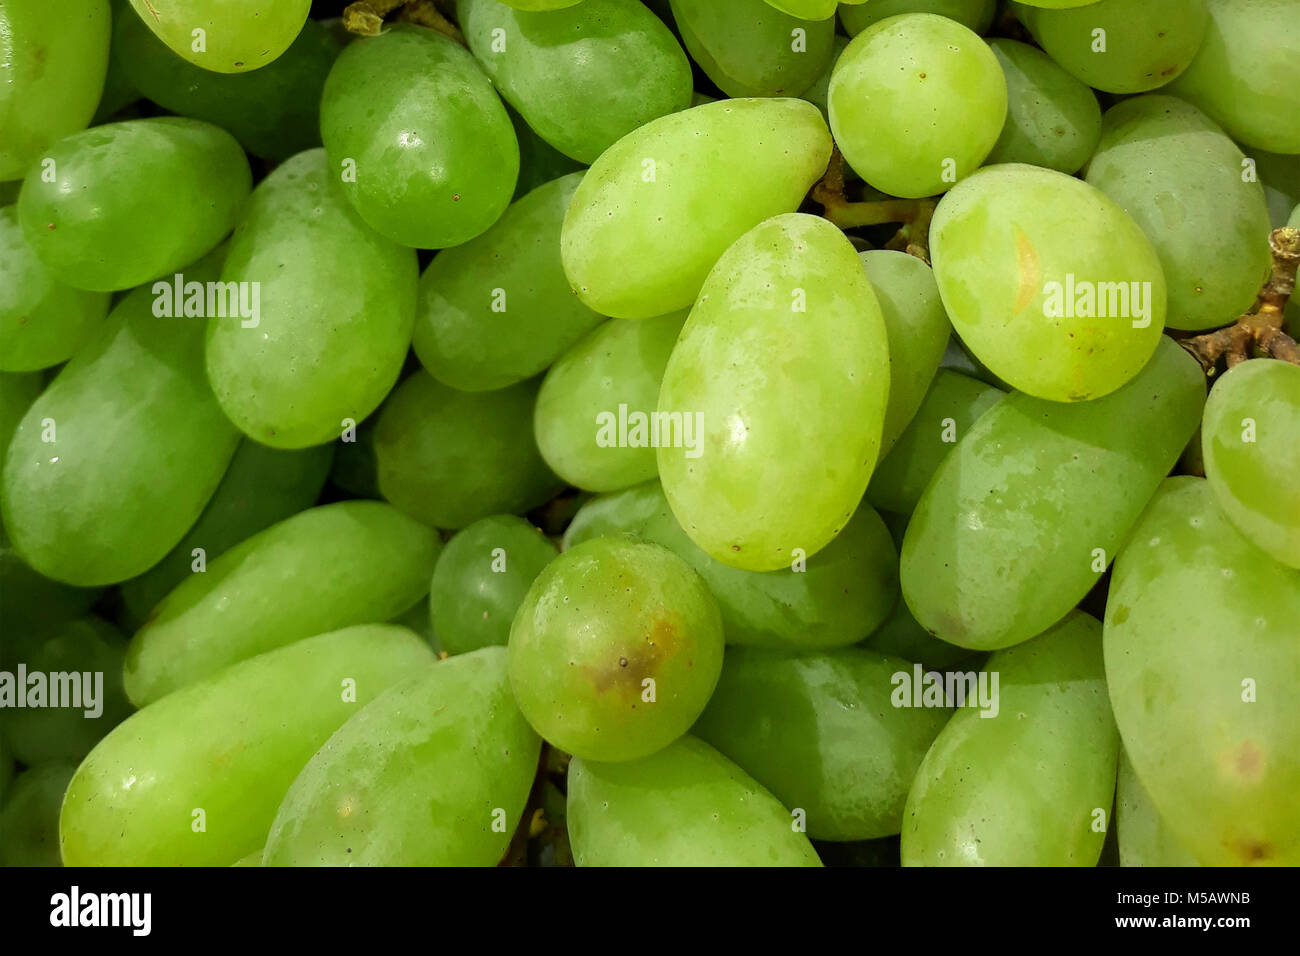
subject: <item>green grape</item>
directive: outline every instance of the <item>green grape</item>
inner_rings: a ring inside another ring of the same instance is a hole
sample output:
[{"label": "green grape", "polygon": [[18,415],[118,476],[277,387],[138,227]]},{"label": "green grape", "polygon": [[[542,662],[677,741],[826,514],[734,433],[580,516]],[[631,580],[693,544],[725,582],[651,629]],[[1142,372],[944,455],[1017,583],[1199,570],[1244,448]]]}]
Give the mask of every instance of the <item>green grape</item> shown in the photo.
[{"label": "green grape", "polygon": [[544,739],[570,754],[597,760],[632,760],[656,752],[684,734],[702,711],[717,682],[723,659],[723,629],[717,602],[700,576],[684,561],[663,547],[623,536],[590,540],[560,555],[537,576],[520,605],[509,633],[509,675],[521,712]]},{"label": "green grape", "polygon": [[156,605],[194,570],[199,561],[208,562],[251,536],[311,506],[316,501],[330,466],[333,448],[327,445],[299,451],[274,450],[247,439],[239,444],[226,471],[201,515],[181,540],[164,558],[143,574],[120,585],[124,623],[133,630],[143,625]]},{"label": "green grape", "polygon": [[856,36],[837,62],[829,87],[830,127],[846,161],[868,184],[889,195],[916,199],[941,193],[976,170],[997,141],[1007,115],[1007,83],[996,56],[976,33],[948,17],[917,13],[880,21]]},{"label": "green grape", "polygon": [[14,549],[0,523],[0,608],[3,612],[0,634],[0,669],[12,670],[23,652],[49,629],[85,614],[101,593],[98,589],[75,588],[46,578],[31,568]]},{"label": "green grape", "polygon": [[584,0],[501,0],[505,5],[517,10],[528,11],[552,11],[572,7]]},{"label": "green grape", "polygon": [[104,291],[125,289],[177,270],[209,252],[231,229],[250,190],[251,175],[246,157],[233,136],[218,127],[195,120],[173,117],[159,117],[108,124],[66,137],[50,148],[42,164],[28,172],[18,199],[18,218],[28,243],[54,278],[77,288]]},{"label": "green grape", "polygon": [[1296,720],[1295,688],[1300,681],[1300,657],[1294,624],[1300,620],[1300,572],[1271,560],[1240,535],[1219,506],[1207,480],[1186,476],[1166,480],[1130,537],[1114,568],[1106,609],[1105,652],[1110,700],[1128,755],[1153,805],[1178,842],[1206,866],[1272,865],[1295,866],[1300,860],[1300,721]]},{"label": "green grape", "polygon": [[[418,269],[415,253],[372,232],[347,204],[329,173],[324,150],[304,152],[280,166],[256,188],[231,242],[221,281],[240,284],[240,316],[213,317],[208,325],[206,358],[208,375],[223,410],[244,433],[262,443],[281,448],[300,448],[336,439],[374,411],[397,380],[409,346],[415,311]],[[252,308],[242,309],[244,289],[249,289]]]},{"label": "green grape", "polygon": [[520,170],[512,201],[516,201],[540,186],[571,173],[585,168],[585,166],[559,152],[535,133],[515,110],[506,105],[517,137],[520,153]]},{"label": "green grape", "polygon": [[917,621],[945,641],[972,649],[993,650],[1026,641],[1062,618],[1096,583],[1196,428],[1204,401],[1204,379],[1198,363],[1173,341],[1164,337],[1150,363],[1134,380],[1113,394],[1087,403],[1055,403],[1013,392],[981,416],[939,466],[910,519],[901,555],[902,593]]},{"label": "green grape", "polygon": [[328,154],[330,174],[340,176],[345,197],[375,231],[406,246],[437,249],[458,245],[484,232],[503,214],[513,194],[519,169],[519,149],[511,122],[491,83],[471,54],[455,40],[424,27],[400,23],[388,26],[381,35],[353,42],[339,57],[327,78],[321,103],[321,134]]},{"label": "green grape", "polygon": [[258,849],[230,865],[233,867],[262,867],[263,849]]},{"label": "green grape", "polygon": [[1142,227],[1159,256],[1168,288],[1167,325],[1173,328],[1199,330],[1228,324],[1251,307],[1270,264],[1268,209],[1261,185],[1243,180],[1244,155],[1218,127],[1195,108],[1171,96],[1149,95],[1123,101],[1106,112],[1101,143],[1087,169],[1087,181],[1115,201]]},{"label": "green grape", "polygon": [[[5,464],[0,500],[5,526],[16,549],[31,566],[47,577],[82,586],[116,583],[141,574],[164,557],[194,523],[220,481],[238,442],[238,434],[222,414],[203,374],[203,324],[182,318],[154,315],[158,301],[149,287],[140,287],[123,299],[92,339],[81,348],[28,410],[13,438]],[[191,274],[205,279],[216,275],[212,257],[191,267]]]},{"label": "green grape", "polygon": [[231,133],[251,154],[280,161],[306,149],[320,146],[319,105],[325,78],[344,45],[325,26],[309,19],[290,47],[270,65],[248,73],[214,73],[176,55],[153,34],[139,17],[128,15],[116,21],[114,33],[114,62],[120,62],[131,83],[141,94],[171,112],[216,124]]},{"label": "green grape", "polygon": [[692,732],[737,764],[791,810],[803,810],[810,839],[840,841],[874,839],[899,832],[909,786],[926,752],[952,713],[946,708],[892,707],[891,694],[899,675],[913,676],[910,662],[855,648],[805,656],[748,648],[729,649],[718,686]]},{"label": "green grape", "polygon": [[373,416],[358,426],[354,434],[348,436],[350,440],[337,442],[329,478],[333,485],[345,492],[347,497],[378,499],[382,497],[379,491],[374,446],[374,429],[377,417]]},{"label": "green grape", "polygon": [[1295,66],[1300,56],[1300,0],[1208,0],[1209,26],[1199,52],[1186,71],[1170,88],[1170,92],[1196,104],[1240,143],[1277,153],[1300,154],[1300,84],[1296,83]]},{"label": "green grape", "polygon": [[653,120],[617,141],[594,163],[577,190],[563,224],[560,247],[565,272],[579,297],[598,313],[618,318],[647,318],[690,307],[716,260],[737,238],[768,217],[796,209],[826,168],[833,148],[829,132],[817,109],[801,99],[720,100]]},{"label": "green grape", "polygon": [[109,0],[5,0],[0,3],[0,62],[5,66],[0,83],[0,181],[21,179],[54,142],[89,125],[103,90],[109,59],[111,25]]},{"label": "green grape", "polygon": [[1282,361],[1262,359],[1243,363],[1231,369],[1215,384],[1205,408],[1202,435],[1204,473],[1221,509],[1245,538],[1280,563],[1300,570],[1300,414],[1300,368]]},{"label": "green grape", "polygon": [[326,631],[390,619],[419,601],[426,591],[441,544],[437,534],[379,502],[348,501],[307,509],[256,534],[218,556],[203,573],[192,574],[164,598],[146,624],[132,638],[125,663],[124,682],[129,698],[141,707],[238,662]]},{"label": "green grape", "polygon": [[1300,200],[1300,155],[1280,155],[1252,149],[1248,156],[1256,165],[1255,174],[1263,186],[1269,210],[1271,228],[1278,228],[1287,225],[1292,212]]},{"label": "green grape", "polygon": [[648,519],[667,505],[658,481],[651,481],[621,491],[592,497],[581,506],[564,532],[561,550],[566,551],[592,538],[623,533],[639,533]]},{"label": "green grape", "polygon": [[107,68],[103,88],[97,107],[89,125],[96,126],[110,121],[118,112],[135,103],[142,97],[128,77],[116,34],[121,20],[137,21],[138,17],[129,7],[129,0],[109,0],[111,15],[111,40]]},{"label": "green grape", "polygon": [[1081,81],[1098,90],[1113,93],[1141,93],[1163,86],[1187,69],[1201,46],[1209,19],[1206,0],[1104,0],[1081,7],[1047,9],[1012,1],[1009,6],[1052,60]]},{"label": "green grape", "polygon": [[1121,746],[1117,783],[1115,822],[1119,837],[1120,865],[1127,867],[1194,867],[1199,865],[1170,832],[1167,825],[1160,817],[1132,767],[1127,755]]},{"label": "green grape", "polygon": [[442,648],[451,654],[460,654],[489,646],[506,646],[509,638],[511,623],[533,580],[557,556],[556,546],[528,521],[508,514],[480,519],[452,537],[436,561],[430,588],[429,616]]},{"label": "green grape", "polygon": [[1001,135],[986,159],[986,164],[1025,163],[1073,174],[1083,167],[1096,150],[1102,129],[1101,109],[1092,90],[1035,47],[1014,40],[999,38],[990,41],[990,46],[1003,69],[1008,89],[1008,114]]},{"label": "green grape", "polygon": [[1076,610],[1033,641],[991,655],[981,675],[996,698],[996,709],[959,708],[932,745],[916,774],[903,816],[901,853],[904,866],[1095,866],[1100,856],[1114,799],[1119,740],[1107,702],[1099,622]]},{"label": "green grape", "polygon": [[671,0],[672,13],[688,52],[708,77],[729,97],[752,97],[800,95],[813,86],[830,65],[835,29],[834,18],[812,23],[781,12],[762,0]]},{"label": "green grape", "polygon": [[96,329],[108,313],[109,295],[73,288],[55,279],[37,257],[22,234],[15,206],[0,207],[0,372],[22,372],[46,368],[65,361]]},{"label": "green grape", "polygon": [[560,262],[559,239],[565,213],[583,175],[576,172],[543,185],[514,203],[489,230],[458,247],[438,253],[420,280],[413,346],[424,367],[439,381],[466,392],[499,389],[538,374],[602,319],[573,295]]},{"label": "green grape", "polygon": [[888,453],[917,412],[938,369],[952,332],[932,271],[927,264],[917,257],[893,250],[872,250],[858,254],[877,298],[886,328],[890,369],[890,392],[883,425],[880,452],[881,458]]},{"label": "green grape", "polygon": [[[834,17],[837,5],[837,0],[764,0],[768,5],[784,13],[804,20],[821,21]],[[865,0],[841,0],[850,4],[861,3]]]},{"label": "green grape", "polygon": [[498,90],[545,142],[579,162],[590,163],[615,141],[650,120],[684,109],[690,104],[693,80],[689,62],[670,30],[638,0],[588,0],[562,12],[519,12],[494,0],[459,0],[460,25],[470,50]]},{"label": "green grape", "polygon": [[660,392],[658,420],[664,422],[657,453],[659,472],[671,507],[692,540],[717,561],[748,570],[763,571],[786,567],[798,554],[813,555],[831,541],[853,515],[877,458],[889,387],[888,349],[882,311],[855,250],[839,229],[819,217],[791,213],[773,218],[750,230],[726,251],[710,274],[669,361]]},{"label": "green grape", "polygon": [[[0,725],[14,756],[28,767],[58,761],[80,761],[107,732],[128,716],[132,709],[122,688],[122,664],[127,642],[118,630],[100,618],[89,617],[62,624],[47,635],[21,660],[28,674],[47,674],[50,685],[44,706],[0,709]],[[71,691],[73,706],[55,706],[55,673],[83,675],[78,690]],[[28,693],[28,688],[18,687],[18,694]]]},{"label": "green grape", "polygon": [[537,769],[540,742],[515,705],[508,680],[506,650],[492,646],[436,664],[385,691],[337,730],[304,767],[288,790],[272,824],[263,859],[263,866],[493,866],[503,857],[525,807]]},{"label": "green grape", "polygon": [[942,15],[958,22],[979,34],[985,33],[993,22],[998,0],[869,0],[853,7],[842,2],[839,8],[840,21],[851,38],[880,21],[900,14],[925,13]]},{"label": "green grape", "polygon": [[273,62],[285,52],[302,29],[310,11],[311,0],[129,0],[139,17],[173,52],[203,69],[219,73],[240,73],[260,69]]},{"label": "green grape", "polygon": [[76,768],[73,763],[55,763],[29,769],[17,775],[9,789],[9,794],[0,815],[0,867],[61,867],[59,840],[59,816],[61,803]]},{"label": "green grape", "polygon": [[5,798],[14,774],[14,762],[2,734],[0,734],[0,809],[4,806]]},{"label": "green grape", "polygon": [[472,393],[450,389],[419,370],[395,388],[378,419],[374,438],[379,488],[385,498],[402,511],[435,528],[460,529],[489,514],[522,513],[545,502],[562,486],[539,455],[533,436],[532,421],[539,380],[533,379],[496,391]]},{"label": "green grape", "polygon": [[830,80],[836,63],[850,40],[837,34],[832,37],[832,51],[827,63],[826,67],[815,83],[803,92],[800,97],[817,106],[824,119],[828,118],[829,107],[828,102]]},{"label": "green grape", "polygon": [[[366,625],[320,635],[234,664],[135,713],[106,737],[81,764],[68,789],[60,821],[63,860],[68,866],[228,866],[263,846],[282,796],[309,759],[345,721],[386,689],[436,661],[432,652],[413,632],[388,625]],[[204,829],[194,828],[201,809]]]},{"label": "green grape", "polygon": [[44,387],[43,377],[40,372],[20,373],[9,373],[0,371],[0,470],[2,470],[6,459],[8,446],[19,423],[28,409],[40,394]]},{"label": "green grape", "polygon": [[617,490],[657,477],[656,453],[646,428],[657,407],[661,381],[671,353],[688,314],[684,311],[650,319],[613,319],[596,328],[560,357],[547,373],[538,394],[534,420],[537,445],[545,461],[565,481],[582,489],[601,492]]},{"label": "green grape", "polygon": [[874,507],[908,516],[913,512],[931,478],[956,444],[971,428],[978,419],[1004,395],[1001,390],[968,376],[941,368],[936,374],[915,416],[887,456],[883,458],[874,471],[867,491],[867,499]]},{"label": "green grape", "polygon": [[948,316],[965,346],[998,377],[1029,395],[1061,402],[1087,401],[1112,392],[1137,375],[1153,354],[1166,319],[1166,286],[1158,255],[1138,224],[1100,190],[1062,173],[1019,163],[986,168],[960,183],[941,200],[931,223],[930,248],[935,274]]},{"label": "green grape", "polygon": [[945,670],[957,664],[972,662],[977,656],[965,648],[961,648],[936,638],[918,623],[912,615],[905,601],[899,600],[890,615],[862,643],[863,647],[885,655],[919,663],[927,670]]},{"label": "green grape", "polygon": [[576,865],[597,867],[658,866],[821,866],[820,860],[806,835],[798,830],[793,816],[755,780],[709,745],[688,735],[650,756],[633,762],[597,763],[575,758],[569,768],[566,819]]}]

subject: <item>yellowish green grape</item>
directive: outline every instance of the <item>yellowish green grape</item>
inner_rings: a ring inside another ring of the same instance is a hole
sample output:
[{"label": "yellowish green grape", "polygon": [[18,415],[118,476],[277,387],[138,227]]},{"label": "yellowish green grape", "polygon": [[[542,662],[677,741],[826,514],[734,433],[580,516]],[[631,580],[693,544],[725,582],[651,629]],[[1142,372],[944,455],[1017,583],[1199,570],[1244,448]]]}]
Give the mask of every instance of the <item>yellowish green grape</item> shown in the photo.
[{"label": "yellowish green grape", "polygon": [[131,0],[131,5],[142,20],[173,52],[203,69],[221,73],[238,73],[259,69],[274,61],[289,47],[302,28],[310,12],[311,0]]},{"label": "yellowish green grape", "polygon": [[1120,864],[1127,867],[1193,867],[1198,865],[1195,860],[1178,842],[1156,810],[1132,767],[1127,755],[1121,747],[1117,781],[1115,820],[1118,833]]},{"label": "yellowish green grape", "polygon": [[10,787],[0,817],[0,867],[61,867],[59,836],[59,813],[64,794],[76,768],[75,764],[62,762],[31,768],[17,775]]},{"label": "yellowish green grape", "polygon": [[859,0],[857,6],[842,2],[839,8],[839,17],[847,33],[852,37],[883,19],[907,13],[928,13],[941,15],[961,23],[976,33],[983,34],[992,23],[997,5],[997,0]]}]

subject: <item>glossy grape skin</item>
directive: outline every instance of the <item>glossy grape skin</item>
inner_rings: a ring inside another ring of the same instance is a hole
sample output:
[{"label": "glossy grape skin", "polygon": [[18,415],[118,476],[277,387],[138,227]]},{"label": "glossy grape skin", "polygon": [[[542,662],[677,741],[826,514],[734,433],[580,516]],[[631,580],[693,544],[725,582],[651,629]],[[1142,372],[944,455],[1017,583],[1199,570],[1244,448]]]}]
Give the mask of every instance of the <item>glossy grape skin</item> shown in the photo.
[{"label": "glossy grape skin", "polygon": [[27,410],[40,394],[44,387],[43,375],[39,372],[17,373],[0,372],[0,471],[5,462],[10,441]]},{"label": "glossy grape skin", "polygon": [[[276,60],[292,43],[303,27],[310,11],[311,0],[130,0],[141,20],[176,54],[206,70],[221,73],[239,73],[259,69]],[[197,40],[193,31],[204,30],[203,50],[196,50]]]},{"label": "glossy grape skin", "polygon": [[17,204],[19,221],[32,248],[54,277],[76,288],[104,291],[124,289],[172,273],[209,252],[231,230],[252,185],[247,159],[233,136],[218,127],[195,120],[173,117],[157,117],[103,125],[62,139],[46,152],[53,164],[53,181],[45,182],[37,165],[26,176]]},{"label": "glossy grape skin", "polygon": [[1300,860],[1300,806],[1294,798],[1300,783],[1300,728],[1294,691],[1300,678],[1295,622],[1300,619],[1300,572],[1275,562],[1240,536],[1219,507],[1207,481],[1186,475],[1165,481],[1116,561],[1106,608],[1105,653],[1110,698],[1127,753],[1154,806],[1177,839],[1203,866],[1296,865]]},{"label": "glossy grape skin", "polygon": [[321,104],[321,133],[328,154],[330,175],[341,177],[344,194],[363,219],[377,232],[406,246],[437,249],[458,245],[482,233],[500,218],[511,200],[519,170],[519,147],[509,118],[490,81],[469,52],[457,42],[433,30],[401,23],[388,26],[383,34],[353,43],[340,55],[326,81]]},{"label": "glossy grape skin", "polygon": [[[808,22],[781,12],[760,0],[672,0],[672,15],[691,57],[728,97],[802,95],[830,65],[835,30],[833,17],[819,22]],[[802,30],[801,49],[795,49],[795,30]]]},{"label": "glossy grape skin", "polygon": [[5,133],[0,141],[0,182],[20,179],[54,142],[69,134],[85,128],[91,120],[103,89],[109,58],[111,24],[109,0],[5,0],[0,5],[0,62],[6,67],[0,78],[0,129]]},{"label": "glossy grape skin", "polygon": [[745,234],[720,258],[707,280],[669,361],[660,391],[659,412],[695,416],[697,449],[659,446],[658,470],[673,511],[692,540],[716,560],[747,570],[766,571],[789,566],[796,548],[811,556],[829,543],[854,513],[876,460],[889,389],[888,351],[882,311],[853,247],[838,229],[819,217],[791,213],[768,220]]},{"label": "glossy grape skin", "polygon": [[155,606],[193,571],[196,549],[202,549],[205,563],[266,528],[312,506],[322,488],[332,460],[333,446],[323,446],[297,451],[279,451],[246,439],[240,442],[223,477],[197,521],[169,554],[143,574],[121,583],[122,621],[133,630],[143,625]]},{"label": "glossy grape skin", "polygon": [[947,708],[896,708],[890,703],[892,675],[913,672],[910,662],[855,648],[808,656],[739,647],[729,651],[719,684],[692,732],[740,766],[788,808],[804,810],[810,839],[840,841],[873,839],[899,832],[909,785],[929,746],[952,714]]},{"label": "glossy grape skin", "polygon": [[569,768],[566,820],[576,865],[601,867],[650,866],[821,866],[820,860],[807,837],[794,828],[794,818],[772,795],[730,761],[699,739],[687,735],[655,754],[633,762],[597,763],[575,758]]},{"label": "glossy grape skin", "polygon": [[304,152],[281,165],[257,186],[232,239],[221,277],[223,282],[259,283],[259,316],[212,318],[208,323],[206,361],[209,379],[225,413],[249,437],[276,448],[300,448],[331,441],[373,412],[397,380],[409,346],[415,311],[418,269],[415,253],[371,231],[348,205],[331,176],[323,149]]},{"label": "glossy grape skin", "polygon": [[[280,800],[297,773],[337,728],[388,687],[435,661],[432,651],[412,631],[387,625],[365,625],[316,636],[236,664],[165,697],[127,719],[107,736],[79,766],[65,797],[60,823],[62,857],[68,866],[229,866],[263,845]],[[204,810],[204,831],[193,830],[195,808]]]},{"label": "glossy grape skin", "polygon": [[[1138,225],[1118,205],[1094,187],[1058,172],[1020,164],[986,167],[960,183],[942,198],[931,225],[930,248],[935,274],[949,319],[966,347],[995,374],[1020,391],[1052,401],[1073,402],[1094,399],[1112,392],[1139,373],[1155,349],[1165,320],[1166,285],[1157,253]],[[1143,316],[1130,299],[1126,314],[1109,317],[1066,316],[1064,306],[1071,275],[1076,289],[1089,288],[1104,299],[1107,282],[1130,290],[1137,281],[1149,314]],[[1054,301],[1048,286],[1054,283],[1060,288],[1060,317],[1049,314]]]},{"label": "glossy grape skin", "polygon": [[76,768],[73,763],[55,763],[29,769],[17,775],[10,786],[0,817],[0,867],[60,867],[58,823],[61,801]]},{"label": "glossy grape skin", "polygon": [[1087,182],[1108,195],[1141,226],[1159,255],[1168,290],[1166,324],[1172,328],[1198,330],[1223,326],[1250,309],[1270,265],[1268,208],[1260,183],[1243,181],[1244,155],[1216,125],[1193,106],[1173,97],[1153,94],[1123,101],[1106,112],[1100,144],[1087,169]]},{"label": "glossy grape skin", "polygon": [[842,4],[839,9],[839,17],[847,33],[852,37],[883,19],[907,13],[930,13],[945,16],[962,24],[978,34],[983,34],[992,23],[997,5],[996,0],[868,0],[855,6]]},{"label": "glossy grape skin", "polygon": [[531,423],[539,381],[534,379],[495,391],[472,393],[450,389],[419,370],[395,388],[379,416],[374,438],[379,488],[385,498],[402,511],[431,526],[455,530],[491,514],[522,513],[547,501],[563,484],[548,469],[536,449]]},{"label": "glossy grape skin", "polygon": [[564,216],[583,173],[575,172],[539,187],[513,203],[496,223],[480,236],[435,256],[420,280],[413,344],[417,355],[428,372],[446,385],[465,391],[497,390],[538,374],[602,319],[573,295],[560,262],[559,238]]},{"label": "glossy grape skin", "polygon": [[525,807],[537,769],[540,741],[518,710],[511,695],[504,648],[490,647],[440,662],[389,689],[344,723],[310,760],[288,790],[272,824],[262,866],[493,866],[503,857]]},{"label": "glossy grape skin", "polygon": [[1008,84],[1008,115],[1001,134],[985,161],[988,165],[1014,162],[1040,166],[1071,174],[1080,170],[1094,153],[1102,133],[1102,113],[1093,91],[1035,47],[1013,40],[999,38],[990,41],[990,46],[1003,69]]},{"label": "glossy grape skin", "polygon": [[450,654],[461,654],[489,646],[506,646],[513,618],[534,578],[558,555],[555,545],[527,520],[509,514],[482,518],[453,536],[441,553],[434,568],[430,589],[429,616],[442,648]]},{"label": "glossy grape skin", "polygon": [[1237,529],[1247,540],[1284,565],[1300,570],[1300,416],[1300,368],[1281,361],[1263,359],[1245,362],[1229,370],[1215,385],[1206,404],[1202,432],[1205,475],[1220,507]]},{"label": "glossy grape skin", "polygon": [[665,747],[686,732],[703,709],[716,684],[723,660],[723,629],[717,602],[700,576],[681,559],[660,546],[621,536],[594,539],[563,553],[537,576],[516,613],[509,640],[509,671],[514,694],[525,717],[544,739],[569,753],[591,759],[623,761],[641,758]]},{"label": "glossy grape skin", "polygon": [[191,575],[166,596],[131,641],[124,670],[125,687],[131,700],[141,707],[240,661],[329,630],[388,620],[414,604],[425,594],[441,542],[435,533],[379,502],[346,501],[305,510],[249,538],[212,560],[204,573]]},{"label": "glossy grape skin", "polygon": [[956,21],[932,14],[907,14],[876,23],[855,37],[836,63],[829,90],[830,126],[847,163],[869,184],[888,195],[917,199],[941,193],[976,170],[996,143],[1007,115],[1007,84],[998,60],[979,36]]},{"label": "glossy grape skin", "polygon": [[18,223],[16,207],[0,207],[0,372],[22,372],[46,368],[64,361],[92,334],[107,314],[110,300],[107,294],[73,288],[54,278],[29,246]]},{"label": "glossy grape skin", "polygon": [[588,165],[618,139],[652,119],[689,107],[693,83],[689,62],[671,31],[638,0],[589,0],[561,12],[538,13],[514,11],[495,0],[459,0],[460,25],[470,49],[503,98],[514,106],[541,138],[566,155]]},{"label": "glossy grape skin", "polygon": [[660,386],[670,355],[687,316],[685,310],[650,319],[613,319],[593,330],[560,357],[549,370],[538,393],[534,422],[537,445],[546,463],[567,482],[585,490],[608,493],[658,477],[655,448],[597,444],[605,416],[619,417],[621,406],[626,406],[628,414],[650,414],[657,408]]},{"label": "glossy grape skin", "polygon": [[1204,380],[1198,363],[1171,340],[1162,339],[1154,358],[1138,377],[1113,395],[1087,403],[1053,403],[1016,393],[1006,396],[980,417],[936,470],[909,523],[901,555],[902,593],[917,620],[940,638],[963,647],[988,651],[1026,641],[1055,623],[1087,594],[1194,433],[1204,403]]},{"label": "glossy grape skin", "polygon": [[1128,867],[1198,867],[1195,860],[1177,841],[1152,804],[1126,754],[1121,746],[1117,782],[1115,820],[1118,836],[1120,865]]},{"label": "glossy grape skin", "polygon": [[826,168],[833,147],[828,129],[817,108],[802,100],[779,98],[715,101],[651,121],[614,143],[592,166],[576,192],[562,229],[561,250],[565,272],[579,297],[595,311],[613,318],[650,318],[691,306],[715,261],[740,236],[766,218],[796,209]]}]

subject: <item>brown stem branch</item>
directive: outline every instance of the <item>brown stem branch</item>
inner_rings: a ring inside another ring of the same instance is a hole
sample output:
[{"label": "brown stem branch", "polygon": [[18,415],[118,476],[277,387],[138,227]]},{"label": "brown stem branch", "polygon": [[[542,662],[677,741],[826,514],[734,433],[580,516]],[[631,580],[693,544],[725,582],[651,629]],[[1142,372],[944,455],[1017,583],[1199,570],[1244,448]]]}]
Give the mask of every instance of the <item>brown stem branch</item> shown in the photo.
[{"label": "brown stem branch", "polygon": [[385,17],[402,7],[395,19],[433,29],[464,45],[464,37],[455,24],[445,17],[432,0],[357,0],[344,9],[342,17],[344,26],[349,32],[364,36],[378,36],[382,31]]},{"label": "brown stem branch", "polygon": [[928,262],[928,230],[936,205],[932,200],[896,199],[854,202],[847,200],[843,169],[843,157],[838,149],[834,147],[828,168],[822,179],[813,188],[810,197],[824,207],[823,217],[842,229],[894,223],[902,224],[903,228],[886,247],[902,249]]}]

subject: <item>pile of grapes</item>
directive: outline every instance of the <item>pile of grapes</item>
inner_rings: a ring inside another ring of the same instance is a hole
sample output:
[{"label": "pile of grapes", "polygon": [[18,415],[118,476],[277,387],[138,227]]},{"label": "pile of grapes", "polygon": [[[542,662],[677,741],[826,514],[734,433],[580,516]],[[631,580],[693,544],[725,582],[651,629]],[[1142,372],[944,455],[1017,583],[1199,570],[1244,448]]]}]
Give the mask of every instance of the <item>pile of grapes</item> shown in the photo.
[{"label": "pile of grapes", "polygon": [[0,862],[10,865],[1300,865],[1300,319],[1291,301],[1300,250],[1300,0],[361,0],[0,0]]}]

